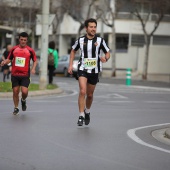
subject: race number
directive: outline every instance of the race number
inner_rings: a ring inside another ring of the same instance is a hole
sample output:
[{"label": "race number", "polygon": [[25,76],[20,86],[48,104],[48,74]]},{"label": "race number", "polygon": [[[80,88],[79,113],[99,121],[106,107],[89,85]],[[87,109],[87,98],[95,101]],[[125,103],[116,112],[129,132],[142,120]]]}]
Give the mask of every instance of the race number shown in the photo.
[{"label": "race number", "polygon": [[25,65],[25,61],[26,59],[22,57],[16,57],[15,64],[15,66],[22,67],[26,66]]},{"label": "race number", "polygon": [[96,58],[84,58],[84,68],[87,69],[93,69],[97,67],[97,62]]}]

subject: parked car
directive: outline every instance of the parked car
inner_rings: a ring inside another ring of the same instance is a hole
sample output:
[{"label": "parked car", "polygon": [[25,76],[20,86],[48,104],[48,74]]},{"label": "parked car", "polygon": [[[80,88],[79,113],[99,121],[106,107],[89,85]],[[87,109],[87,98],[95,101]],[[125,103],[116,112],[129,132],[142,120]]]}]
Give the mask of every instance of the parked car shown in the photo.
[{"label": "parked car", "polygon": [[[63,75],[66,77],[70,76],[69,75],[68,71],[70,56],[71,55],[68,54],[64,55],[60,57],[59,56],[58,67],[54,70],[54,74],[59,73],[65,74]],[[80,58],[80,55],[75,55],[75,57],[73,63],[73,74],[76,74],[77,72],[77,68],[78,62]]]},{"label": "parked car", "polygon": [[39,74],[40,70],[40,56],[41,50],[40,49],[36,49],[35,51],[37,59],[37,63],[35,71],[36,71],[36,74]]}]

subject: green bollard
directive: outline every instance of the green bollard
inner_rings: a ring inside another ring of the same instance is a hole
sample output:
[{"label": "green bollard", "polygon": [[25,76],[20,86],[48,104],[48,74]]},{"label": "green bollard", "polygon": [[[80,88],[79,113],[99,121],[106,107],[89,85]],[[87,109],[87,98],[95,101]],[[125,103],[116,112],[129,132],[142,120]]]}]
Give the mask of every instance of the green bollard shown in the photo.
[{"label": "green bollard", "polygon": [[131,69],[129,67],[126,71],[126,85],[129,86],[131,85]]}]

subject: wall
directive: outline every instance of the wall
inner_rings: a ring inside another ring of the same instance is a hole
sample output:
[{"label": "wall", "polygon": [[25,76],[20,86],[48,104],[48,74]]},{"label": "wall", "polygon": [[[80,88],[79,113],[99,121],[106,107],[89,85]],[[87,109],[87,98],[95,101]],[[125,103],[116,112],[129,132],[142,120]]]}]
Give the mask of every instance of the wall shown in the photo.
[{"label": "wall", "polygon": [[[150,46],[149,56],[148,69],[148,80],[159,81],[170,82],[170,47],[168,46]],[[145,47],[140,48],[138,47],[129,46],[128,51],[127,53],[116,53],[116,69],[117,67],[116,75],[119,77],[123,76],[125,79],[126,75],[126,70],[127,68],[131,68],[132,70],[132,76],[136,77],[141,78],[141,77],[143,70],[144,61]],[[109,69],[103,63],[103,71],[102,76],[105,77],[109,77],[111,74]]]},{"label": "wall", "polygon": [[[145,48],[141,48],[132,46],[129,45],[127,53],[116,53],[116,68],[119,70],[124,70],[124,71],[117,71],[118,74],[121,74],[126,75],[126,71],[125,71],[127,68],[131,68],[133,72],[136,75],[141,75],[143,71],[143,61],[144,63],[143,57],[145,53]],[[159,75],[157,74],[167,77],[166,75],[170,76],[170,50],[169,46],[150,46],[149,65],[148,71],[149,75]],[[66,54],[67,50],[71,47],[69,47],[70,37],[73,36],[77,36],[79,25],[79,23],[74,21],[70,16],[66,15],[65,15],[62,23],[60,27],[59,55]],[[115,23],[115,29],[116,33],[127,34],[131,35],[132,34],[143,34],[142,28],[141,27],[141,23],[137,20],[116,20]],[[163,35],[170,36],[169,26],[170,24],[167,22],[161,22],[161,23],[158,28],[154,35]],[[111,30],[112,29],[103,24],[103,29],[101,23],[99,20],[97,28],[97,33],[100,33],[102,28],[104,33],[109,33],[109,39],[108,46],[111,47],[112,37]],[[110,77],[111,73],[110,74],[112,67],[112,59],[110,59],[107,63],[103,64],[103,75]],[[147,31],[149,31],[150,32],[153,28],[154,24],[155,23],[151,22],[147,24]]]},{"label": "wall", "polygon": [[[148,74],[170,74],[170,50],[169,46],[150,46],[149,57],[148,70]],[[138,68],[138,72],[141,74],[143,70],[144,57],[145,49],[145,48],[140,48],[139,53]]]},{"label": "wall", "polygon": [[68,48],[69,48],[68,43],[68,37],[63,35],[60,35],[59,38],[59,43],[60,41],[59,46],[59,56],[67,54]]}]

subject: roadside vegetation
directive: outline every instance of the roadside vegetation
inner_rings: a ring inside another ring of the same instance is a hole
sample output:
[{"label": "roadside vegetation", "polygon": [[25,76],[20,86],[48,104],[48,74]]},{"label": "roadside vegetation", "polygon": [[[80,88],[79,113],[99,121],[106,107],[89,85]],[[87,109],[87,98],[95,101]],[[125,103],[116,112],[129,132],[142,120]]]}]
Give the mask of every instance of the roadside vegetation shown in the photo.
[{"label": "roadside vegetation", "polygon": [[[0,92],[12,92],[12,86],[11,82],[0,82]],[[29,87],[29,91],[35,91],[39,90],[39,84],[30,84]],[[45,89],[53,90],[51,89],[56,89],[57,87],[58,86],[54,84],[50,84],[46,86],[48,87]]]}]

